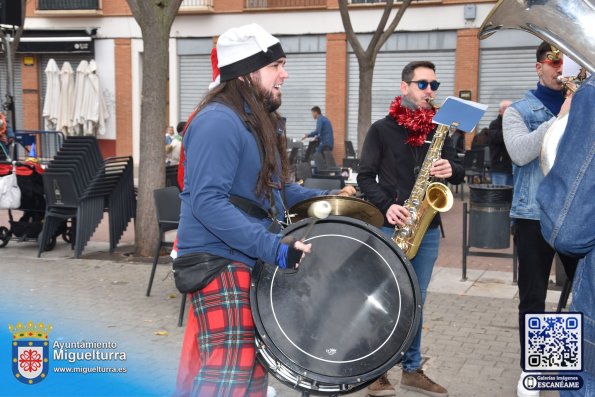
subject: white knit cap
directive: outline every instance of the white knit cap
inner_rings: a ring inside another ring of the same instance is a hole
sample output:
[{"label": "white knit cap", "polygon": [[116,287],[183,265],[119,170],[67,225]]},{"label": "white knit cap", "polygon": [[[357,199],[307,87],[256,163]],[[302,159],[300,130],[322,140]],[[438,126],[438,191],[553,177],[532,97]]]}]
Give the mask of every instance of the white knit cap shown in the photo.
[{"label": "white knit cap", "polygon": [[250,24],[235,28],[229,29],[218,38],[217,45],[218,66],[220,70],[220,81],[224,82],[258,70],[267,65],[285,56],[284,52],[278,39],[266,32],[262,27],[257,24]]}]

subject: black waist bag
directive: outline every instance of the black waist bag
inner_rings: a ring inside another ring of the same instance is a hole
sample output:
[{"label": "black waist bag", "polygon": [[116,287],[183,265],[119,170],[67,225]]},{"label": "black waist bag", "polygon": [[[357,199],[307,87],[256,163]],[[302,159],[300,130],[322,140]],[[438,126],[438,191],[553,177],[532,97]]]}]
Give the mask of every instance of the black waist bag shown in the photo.
[{"label": "black waist bag", "polygon": [[176,288],[182,293],[193,293],[203,288],[211,282],[214,278],[218,276],[227,265],[232,262],[231,260],[207,253],[194,253],[178,257],[174,260],[172,266]]}]

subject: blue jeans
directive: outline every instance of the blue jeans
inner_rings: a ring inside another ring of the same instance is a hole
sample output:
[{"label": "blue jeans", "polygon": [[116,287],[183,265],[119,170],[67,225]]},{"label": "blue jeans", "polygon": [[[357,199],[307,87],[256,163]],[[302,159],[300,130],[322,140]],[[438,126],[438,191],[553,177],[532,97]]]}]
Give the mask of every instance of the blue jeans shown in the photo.
[{"label": "blue jeans", "polygon": [[595,395],[595,376],[594,376],[587,372],[583,371],[578,373],[572,372],[568,372],[560,373],[560,375],[577,375],[582,377],[584,383],[582,388],[578,390],[560,390],[560,397],[587,397]]},{"label": "blue jeans", "polygon": [[[440,232],[438,227],[428,229],[423,239],[416,256],[411,261],[413,267],[419,282],[422,301],[422,306],[425,301],[427,289],[430,282],[434,265],[438,255]],[[404,372],[413,372],[421,367],[421,342],[423,319],[423,309],[420,317],[420,321],[416,335],[409,349],[406,351],[402,361],[402,367]],[[390,237],[394,233],[394,228],[382,227],[381,230]]]},{"label": "blue jeans", "polygon": [[497,172],[492,172],[490,173],[491,183],[494,185],[504,185],[513,186],[513,177],[512,173],[508,174],[509,173]]}]

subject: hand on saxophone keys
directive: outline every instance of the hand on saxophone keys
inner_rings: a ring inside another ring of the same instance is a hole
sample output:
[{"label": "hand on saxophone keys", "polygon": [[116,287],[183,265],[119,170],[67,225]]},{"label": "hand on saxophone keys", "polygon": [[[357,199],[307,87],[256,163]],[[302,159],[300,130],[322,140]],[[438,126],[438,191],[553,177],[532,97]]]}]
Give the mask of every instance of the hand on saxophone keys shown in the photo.
[{"label": "hand on saxophone keys", "polygon": [[430,175],[441,179],[448,178],[452,176],[452,169],[451,165],[449,161],[445,159],[439,159],[433,163],[430,169]]},{"label": "hand on saxophone keys", "polygon": [[400,227],[404,227],[410,219],[410,215],[408,210],[404,207],[396,204],[392,204],[387,211],[386,216],[390,224],[399,226]]}]

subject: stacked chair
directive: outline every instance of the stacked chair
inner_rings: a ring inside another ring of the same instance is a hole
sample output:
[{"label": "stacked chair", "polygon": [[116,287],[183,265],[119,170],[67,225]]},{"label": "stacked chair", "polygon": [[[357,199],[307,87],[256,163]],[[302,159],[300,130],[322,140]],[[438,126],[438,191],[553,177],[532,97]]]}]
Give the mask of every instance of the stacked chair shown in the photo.
[{"label": "stacked chair", "polygon": [[165,185],[166,187],[173,186],[178,186],[178,165],[167,165],[166,167],[165,176],[166,180],[165,181]]},{"label": "stacked chair", "polygon": [[351,168],[354,172],[358,172],[359,166],[359,160],[358,158],[352,142],[347,140],[345,143],[345,156],[343,159],[343,167]]},{"label": "stacked chair", "polygon": [[107,211],[109,220],[110,252],[114,251],[129,223],[135,216],[136,208],[136,200],[133,181],[133,164],[132,157],[113,157],[103,160],[95,137],[69,137],[43,174],[44,187],[46,198],[46,212],[44,226],[39,241],[38,257],[43,252],[48,240],[65,219],[71,219],[74,230],[74,238],[71,242],[76,258],[80,257],[84,248],[90,239],[103,217],[103,213]]}]

